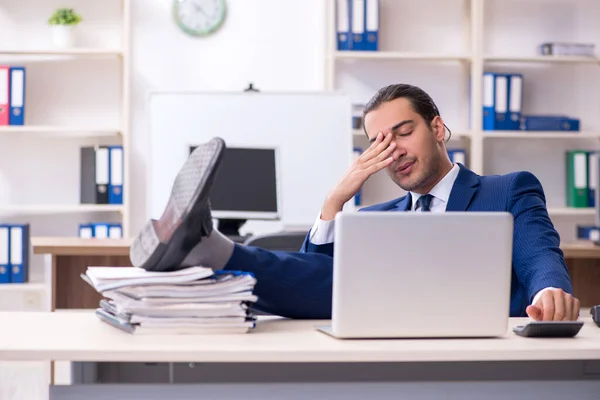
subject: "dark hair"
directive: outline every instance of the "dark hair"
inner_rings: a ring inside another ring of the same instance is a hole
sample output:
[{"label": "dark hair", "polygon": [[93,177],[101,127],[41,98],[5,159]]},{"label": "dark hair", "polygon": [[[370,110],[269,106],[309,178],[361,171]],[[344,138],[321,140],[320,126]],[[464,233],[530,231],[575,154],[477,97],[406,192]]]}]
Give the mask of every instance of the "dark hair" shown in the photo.
[{"label": "dark hair", "polygon": [[[434,118],[440,115],[439,111],[432,98],[424,91],[420,88],[409,84],[394,84],[382,88],[372,97],[366,105],[363,111],[363,121],[368,113],[376,109],[384,103],[400,98],[407,98],[410,102],[413,108],[424,120],[430,126]],[[448,140],[451,138],[451,130],[444,124],[449,133]],[[363,122],[363,130],[366,132]]]}]

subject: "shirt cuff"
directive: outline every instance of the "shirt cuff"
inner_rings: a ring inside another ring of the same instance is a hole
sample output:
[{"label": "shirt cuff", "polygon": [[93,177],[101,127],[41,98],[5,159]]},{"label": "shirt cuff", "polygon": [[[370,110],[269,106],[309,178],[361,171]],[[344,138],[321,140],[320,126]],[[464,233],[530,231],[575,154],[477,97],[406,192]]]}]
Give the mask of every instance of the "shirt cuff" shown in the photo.
[{"label": "shirt cuff", "polygon": [[540,298],[544,291],[546,291],[550,289],[557,289],[554,287],[547,287],[543,289],[542,289],[539,291],[537,293],[534,297],[531,304],[535,304],[539,299]]},{"label": "shirt cuff", "polygon": [[321,213],[320,213],[312,228],[310,233],[309,240],[312,244],[319,245],[333,243],[334,239],[334,225],[335,220],[325,221],[320,218]]}]

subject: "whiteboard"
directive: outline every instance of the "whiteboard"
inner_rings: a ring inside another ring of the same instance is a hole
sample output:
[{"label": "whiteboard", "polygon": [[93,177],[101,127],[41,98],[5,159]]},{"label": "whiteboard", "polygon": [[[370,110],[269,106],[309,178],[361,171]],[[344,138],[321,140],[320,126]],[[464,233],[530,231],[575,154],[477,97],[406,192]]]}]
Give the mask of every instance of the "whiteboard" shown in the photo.
[{"label": "whiteboard", "polygon": [[193,92],[156,92],[150,94],[150,120],[151,152],[148,179],[148,208],[151,218],[159,218],[168,200],[174,179],[189,153],[189,146],[205,142],[216,136],[223,138],[229,147],[275,147],[278,151],[280,210],[282,226],[311,226],[318,216],[326,195],[342,177],[352,163],[351,103],[349,97],[339,93],[309,92],[296,93],[216,92],[205,93]]}]

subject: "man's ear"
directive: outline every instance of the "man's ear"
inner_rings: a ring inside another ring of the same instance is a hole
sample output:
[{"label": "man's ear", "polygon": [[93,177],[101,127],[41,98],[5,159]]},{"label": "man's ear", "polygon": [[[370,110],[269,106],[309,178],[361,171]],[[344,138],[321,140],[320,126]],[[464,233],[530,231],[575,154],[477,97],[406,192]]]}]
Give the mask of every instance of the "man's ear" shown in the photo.
[{"label": "man's ear", "polygon": [[446,135],[446,131],[444,123],[441,117],[440,116],[436,116],[432,121],[432,129],[436,138],[436,141],[440,142],[444,142],[445,140]]}]

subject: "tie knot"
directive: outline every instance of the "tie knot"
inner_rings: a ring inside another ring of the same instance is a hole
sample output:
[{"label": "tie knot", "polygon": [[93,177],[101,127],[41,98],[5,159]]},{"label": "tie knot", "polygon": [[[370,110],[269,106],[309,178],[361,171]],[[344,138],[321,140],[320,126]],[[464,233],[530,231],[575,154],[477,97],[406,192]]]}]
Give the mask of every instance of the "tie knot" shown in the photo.
[{"label": "tie knot", "polygon": [[426,212],[430,211],[430,205],[433,198],[434,197],[430,194],[425,194],[427,195],[420,196],[418,200],[417,201],[417,209],[420,205],[422,212]]}]

